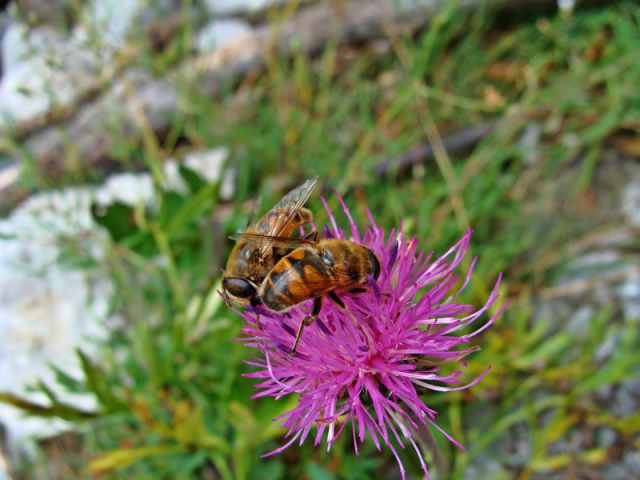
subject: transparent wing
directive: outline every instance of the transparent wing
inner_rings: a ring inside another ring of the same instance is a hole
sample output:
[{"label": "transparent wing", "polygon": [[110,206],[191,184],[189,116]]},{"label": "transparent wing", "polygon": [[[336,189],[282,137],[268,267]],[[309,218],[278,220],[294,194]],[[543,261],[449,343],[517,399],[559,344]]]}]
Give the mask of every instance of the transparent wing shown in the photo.
[{"label": "transparent wing", "polygon": [[262,196],[258,196],[255,200],[253,204],[251,213],[249,218],[247,222],[247,228],[248,228],[256,223],[258,216],[262,200]]},{"label": "transparent wing", "polygon": [[275,246],[278,247],[297,248],[303,246],[315,245],[318,241],[310,239],[300,238],[281,237],[250,233],[243,233],[239,234],[235,234],[228,237],[231,239],[237,241],[244,241],[250,244],[255,244],[261,247],[271,247]]},{"label": "transparent wing", "polygon": [[287,228],[296,215],[304,205],[313,191],[318,181],[319,177],[315,177],[306,181],[301,185],[291,191],[280,200],[264,217],[262,222],[264,228],[257,230],[262,234],[269,236],[276,237],[282,236],[282,232]]}]

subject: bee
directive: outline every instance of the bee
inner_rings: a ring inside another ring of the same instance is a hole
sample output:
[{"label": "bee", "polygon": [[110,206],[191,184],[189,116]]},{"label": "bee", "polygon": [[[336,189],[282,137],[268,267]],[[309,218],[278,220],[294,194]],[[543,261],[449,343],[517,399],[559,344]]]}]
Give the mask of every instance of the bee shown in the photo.
[{"label": "bee", "polygon": [[318,181],[318,177],[306,181],[283,197],[279,202],[252,225],[257,212],[257,203],[247,225],[246,232],[230,236],[236,243],[227,261],[222,287],[225,297],[241,305],[257,305],[261,302],[258,297],[258,290],[264,279],[280,259],[292,250],[311,242],[304,238],[292,238],[292,235],[302,227],[309,225],[313,219],[312,212],[303,207],[313,191]]},{"label": "bee", "polygon": [[301,321],[291,351],[295,354],[304,326],[310,325],[320,314],[323,298],[327,296],[347,312],[358,328],[358,322],[336,292],[350,292],[354,293],[366,291],[363,286],[369,282],[369,277],[378,278],[380,271],[380,260],[371,249],[349,240],[337,239],[317,239],[316,231],[311,239],[316,244],[298,247],[279,260],[265,277],[259,289],[259,297],[265,307],[274,312],[285,312],[292,307],[306,300],[314,299],[311,314]]}]

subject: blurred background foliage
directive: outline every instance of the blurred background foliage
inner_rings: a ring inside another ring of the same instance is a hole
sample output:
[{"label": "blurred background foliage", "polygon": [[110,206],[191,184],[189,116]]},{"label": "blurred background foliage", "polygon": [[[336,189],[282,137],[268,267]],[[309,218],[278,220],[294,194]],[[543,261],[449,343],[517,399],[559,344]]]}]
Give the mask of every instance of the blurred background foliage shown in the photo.
[{"label": "blurred background foliage", "polygon": [[[89,478],[334,479],[399,478],[391,453],[378,454],[371,444],[356,457],[347,434],[330,451],[306,445],[263,460],[260,456],[281,444],[283,432],[272,419],[293,406],[296,398],[251,400],[254,382],[243,377],[250,353],[240,342],[242,322],[219,298],[220,270],[232,245],[225,237],[245,227],[253,199],[261,195],[263,208],[275,204],[288,189],[317,174],[322,180],[318,190],[338,212],[332,188],[340,192],[363,226],[367,207],[387,230],[401,223],[407,234],[417,236],[421,249],[443,253],[469,225],[473,228],[472,253],[480,259],[464,300],[481,305],[499,273],[504,272],[503,292],[511,304],[498,322],[477,341],[482,349],[467,359],[469,379],[490,364],[493,371],[470,391],[425,394],[425,403],[439,411],[438,422],[468,448],[460,451],[435,432],[440,453],[426,452],[430,465],[441,462],[438,478],[615,478],[611,465],[639,450],[640,410],[619,413],[608,409],[613,390],[638,380],[640,359],[638,319],[626,318],[611,292],[610,301],[591,303],[592,289],[608,292],[611,286],[583,279],[565,286],[568,265],[621,225],[619,216],[606,209],[618,187],[601,186],[602,168],[618,169],[627,159],[638,168],[640,117],[640,9],[635,2],[613,2],[568,13],[496,14],[490,9],[461,9],[453,1],[440,10],[427,29],[412,36],[397,35],[355,49],[330,42],[318,56],[270,57],[265,74],[248,80],[216,100],[194,92],[185,78],[180,94],[182,107],[162,141],[150,133],[137,141],[124,137],[111,152],[126,168],[143,166],[153,174],[154,205],[95,207],[94,219],[108,231],[106,267],[115,287],[110,309],[125,321],[100,348],[99,360],[78,353],[85,377],[78,379],[56,370],[57,382],[69,391],[96,395],[98,408],[86,412],[60,400],[45,383],[33,387],[50,397],[48,407],[6,394],[0,398],[32,414],[65,418],[75,425],[74,433],[44,442],[39,455],[23,464],[22,478]],[[160,163],[181,149],[226,145],[231,153],[225,168],[235,171],[234,201],[220,201],[219,182],[209,183],[185,166],[179,169],[188,189],[181,193],[164,189]],[[34,191],[101,177],[99,173],[77,163],[54,184],[24,155],[23,187]],[[158,72],[191,53],[188,27],[160,53],[140,43],[144,66]],[[491,131],[469,152],[457,156],[437,147],[449,133],[489,122]],[[396,160],[425,141],[436,147],[432,160],[399,169]],[[586,303],[592,307],[582,329],[569,328],[577,309]],[[638,236],[621,246],[629,264],[638,262]],[[400,452],[412,478],[420,478],[420,467],[411,452]],[[308,204],[322,225],[327,219],[316,192]],[[615,336],[615,347],[603,351],[602,342]],[[79,260],[77,251],[70,249],[68,257]]]}]

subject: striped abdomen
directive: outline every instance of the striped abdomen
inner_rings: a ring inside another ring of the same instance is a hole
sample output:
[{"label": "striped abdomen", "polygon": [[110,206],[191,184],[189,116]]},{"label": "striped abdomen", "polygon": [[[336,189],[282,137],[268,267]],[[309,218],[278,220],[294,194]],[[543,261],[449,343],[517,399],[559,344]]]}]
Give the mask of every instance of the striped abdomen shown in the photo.
[{"label": "striped abdomen", "polygon": [[264,305],[275,311],[282,311],[306,300],[325,295],[332,291],[347,291],[361,286],[366,283],[370,274],[376,279],[379,273],[379,262],[372,250],[348,240],[326,239],[311,247],[300,247],[281,259],[266,277],[260,289],[260,296]]}]

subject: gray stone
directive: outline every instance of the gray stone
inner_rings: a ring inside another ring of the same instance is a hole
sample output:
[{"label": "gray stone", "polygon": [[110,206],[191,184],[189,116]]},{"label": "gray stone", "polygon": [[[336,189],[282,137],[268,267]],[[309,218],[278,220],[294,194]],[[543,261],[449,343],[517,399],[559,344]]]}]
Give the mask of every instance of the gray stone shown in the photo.
[{"label": "gray stone", "polygon": [[501,478],[507,474],[501,462],[494,458],[488,457],[488,455],[483,455],[478,460],[468,465],[465,471],[464,478],[473,479]]},{"label": "gray stone", "polygon": [[620,341],[620,330],[612,330],[607,333],[605,337],[600,343],[597,347],[594,354],[594,362],[602,362],[613,355]]},{"label": "gray stone", "polygon": [[614,388],[614,392],[612,400],[610,402],[610,412],[616,416],[623,416],[630,415],[637,412],[640,399],[640,380],[629,380],[621,383]]},{"label": "gray stone", "polygon": [[609,464],[604,466],[602,470],[604,477],[609,480],[627,480],[633,478],[623,464],[617,463]]},{"label": "gray stone", "polygon": [[604,427],[597,430],[597,440],[598,446],[604,448],[608,448],[614,445],[617,440],[618,436],[617,432],[609,427]]},{"label": "gray stone", "polygon": [[541,159],[543,154],[542,143],[542,126],[537,122],[531,122],[526,128],[518,140],[518,147],[522,153],[523,160],[526,166],[531,166],[536,165]]},{"label": "gray stone", "polygon": [[584,305],[571,314],[566,327],[568,331],[577,335],[578,336],[584,336],[589,329],[589,326],[595,314],[594,309],[588,305]]},{"label": "gray stone", "polygon": [[640,322],[640,273],[636,272],[629,275],[629,278],[617,289],[621,302],[625,318],[636,323]]},{"label": "gray stone", "polygon": [[624,465],[632,475],[636,476],[640,476],[640,451],[630,451],[625,454],[624,459]]},{"label": "gray stone", "polygon": [[640,227],[640,180],[630,182],[624,189],[624,192],[622,196],[622,209],[629,223],[637,227]]},{"label": "gray stone", "polygon": [[2,49],[1,45],[3,44],[4,37],[11,23],[8,15],[4,12],[0,12],[0,79],[5,68],[4,67],[2,55]]},{"label": "gray stone", "polygon": [[246,37],[251,34],[253,30],[249,24],[241,20],[235,19],[222,19],[218,20],[214,20],[201,29],[198,33],[195,40],[195,45],[198,53],[203,54],[209,53],[219,48]]}]

